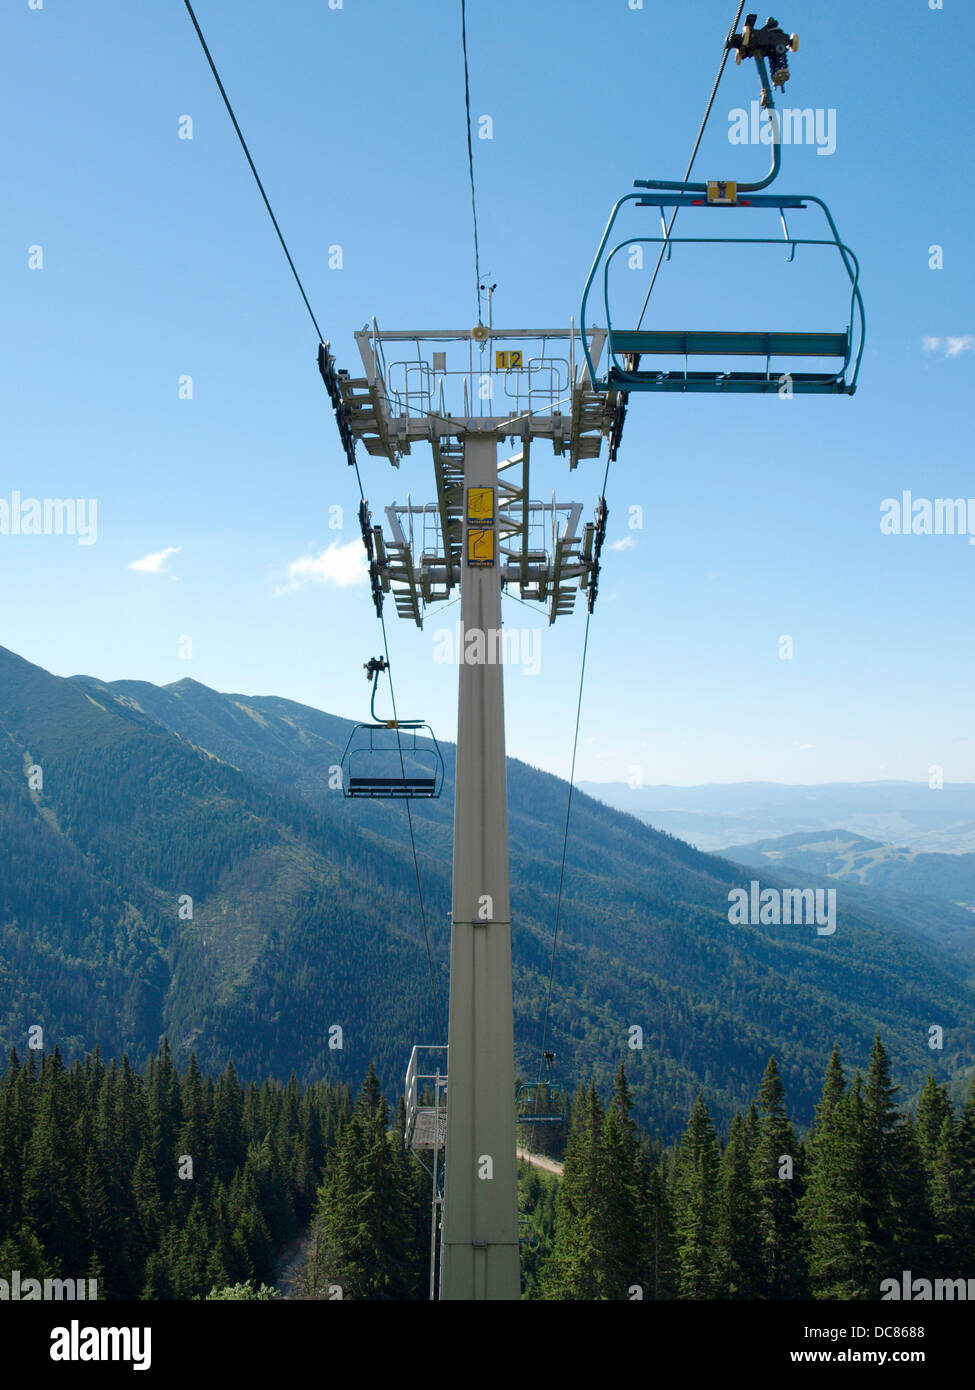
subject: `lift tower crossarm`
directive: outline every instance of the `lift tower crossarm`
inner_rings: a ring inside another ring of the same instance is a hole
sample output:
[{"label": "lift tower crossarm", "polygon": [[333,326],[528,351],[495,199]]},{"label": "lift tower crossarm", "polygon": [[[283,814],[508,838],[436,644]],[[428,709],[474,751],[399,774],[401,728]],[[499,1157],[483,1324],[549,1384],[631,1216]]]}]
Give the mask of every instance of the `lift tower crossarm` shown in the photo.
[{"label": "lift tower crossarm", "polygon": [[[470,329],[379,330],[374,322],[355,333],[365,374],[359,378],[331,371],[325,383],[337,394],[340,426],[350,439],[361,438],[369,454],[384,456],[396,467],[415,443],[462,437],[465,432],[495,433],[498,439],[523,437],[522,421],[531,419],[531,436],[551,439],[558,455],[568,452],[572,469],[581,459],[598,458],[603,440],[619,433],[621,422],[617,393],[594,387],[588,361],[598,362],[606,339],[606,329],[590,327],[584,340],[579,329],[481,328],[475,341]],[[518,369],[497,366],[499,356],[520,358]],[[425,344],[438,345],[431,362],[422,352]],[[488,399],[481,393],[488,380],[498,391]],[[450,357],[452,366],[439,366],[436,360]],[[557,359],[552,351],[562,345],[565,356]],[[578,355],[581,370],[576,371],[576,343],[583,349]],[[498,349],[501,343],[520,345],[512,350]],[[412,350],[398,361],[394,356],[408,347]],[[540,345],[536,353],[529,347],[533,340]],[[457,357],[467,358],[459,367]]]}]

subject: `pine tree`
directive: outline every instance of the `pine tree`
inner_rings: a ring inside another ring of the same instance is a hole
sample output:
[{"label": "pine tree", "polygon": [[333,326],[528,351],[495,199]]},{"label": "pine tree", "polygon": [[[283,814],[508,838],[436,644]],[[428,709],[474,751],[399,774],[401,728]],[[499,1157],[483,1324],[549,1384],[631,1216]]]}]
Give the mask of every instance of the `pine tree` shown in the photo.
[{"label": "pine tree", "polygon": [[[828,1077],[810,1152],[810,1170],[800,1209],[809,1251],[808,1263],[810,1287],[814,1298],[844,1300],[877,1296],[870,1284],[870,1251],[863,1177],[868,1158],[863,1109],[862,1080],[858,1071],[849,1090],[837,1099],[833,1093],[836,1079]],[[828,1087],[832,1093],[828,1099],[824,1096]]]},{"label": "pine tree", "polygon": [[[4,1075],[0,1084],[0,1192],[4,1195],[0,1206],[0,1242],[13,1235],[24,1219],[22,1193],[24,1156],[31,1127],[29,1106],[33,1099],[31,1083],[27,1080],[25,1085],[21,1081],[21,1074],[27,1077],[27,1067],[22,1068],[15,1050],[11,1049]],[[2,1264],[0,1270],[17,1266]]]},{"label": "pine tree", "polygon": [[413,1186],[396,1148],[398,1137],[388,1133],[388,1108],[380,1090],[374,1067],[370,1065],[351,1121],[342,1138],[332,1176],[324,1187],[319,1213],[326,1245],[325,1281],[342,1287],[344,1298],[375,1300],[408,1298],[415,1292],[419,1275],[416,1259]]},{"label": "pine tree", "polygon": [[956,1226],[953,1257],[959,1270],[975,1268],[975,1077],[973,1077],[971,1088],[958,1125],[955,1139],[954,1160],[955,1171],[954,1196],[956,1215]]},{"label": "pine tree", "polygon": [[53,1276],[51,1267],[40,1239],[25,1223],[19,1229],[8,1234],[0,1243],[0,1277],[9,1279],[12,1270],[20,1270],[22,1280],[28,1278],[42,1279]]},{"label": "pine tree", "polygon": [[748,1144],[748,1131],[743,1117],[737,1111],[731,1124],[728,1141],[721,1156],[717,1184],[717,1214],[715,1226],[713,1265],[713,1296],[728,1299],[752,1299],[760,1296],[762,1273],[758,1197],[753,1177],[753,1155]]},{"label": "pine tree", "polygon": [[953,1117],[949,1112],[944,1119],[933,1159],[929,1190],[931,1208],[935,1226],[935,1262],[944,1276],[970,1258],[959,1238],[965,1227],[960,1136],[955,1128]]},{"label": "pine tree", "polygon": [[[89,1142],[83,1146],[84,1158],[80,1189],[82,1224],[88,1264],[94,1261],[100,1271],[99,1276],[89,1273],[88,1277],[99,1277],[99,1294],[104,1297],[118,1296],[123,1293],[131,1272],[126,1263],[118,1214],[110,1204],[94,1144]],[[88,1112],[86,1129],[91,1129],[92,1112]]]},{"label": "pine tree", "polygon": [[640,1146],[637,1127],[631,1117],[632,1102],[622,1061],[615,1076],[613,1097],[604,1120],[601,1133],[601,1152],[602,1170],[595,1229],[597,1248],[597,1270],[604,1297],[613,1300],[627,1300],[634,1285],[645,1291],[648,1280],[647,1257],[649,1240],[646,1160]]},{"label": "pine tree", "polygon": [[928,1175],[934,1173],[944,1120],[951,1116],[951,1106],[946,1087],[937,1085],[933,1076],[929,1073],[918,1101],[915,1117],[916,1135]]},{"label": "pine tree", "polygon": [[815,1134],[822,1127],[828,1124],[835,1108],[845,1091],[846,1084],[841,1061],[838,1044],[834,1043],[827,1066],[820,1101],[816,1108],[814,1123],[811,1130],[811,1141],[814,1141]]},{"label": "pine tree", "polygon": [[541,1283],[543,1298],[550,1300],[594,1300],[603,1296],[603,1280],[599,1262],[599,1216],[598,1207],[602,1165],[602,1135],[604,1115],[595,1086],[592,1082],[587,1091],[579,1090],[572,1105],[562,1178],[556,1202],[556,1234],[551,1256],[542,1267]]},{"label": "pine tree", "polygon": [[760,1296],[776,1300],[801,1297],[803,1293],[803,1270],[799,1246],[800,1234],[798,1215],[802,1179],[798,1141],[784,1107],[784,1091],[776,1061],[771,1057],[760,1085],[758,1131],[753,1160],[753,1174],[757,1204],[757,1226],[760,1248],[761,1274],[758,1290]]},{"label": "pine tree", "polygon": [[718,1144],[703,1095],[699,1092],[693,1108],[688,1126],[681,1140],[674,1169],[672,1197],[679,1277],[680,1297],[704,1300],[712,1296],[713,1284],[712,1266],[714,1249],[717,1181],[719,1158]]},{"label": "pine tree", "polygon": [[56,1047],[53,1052],[44,1057],[36,1084],[37,1090],[36,1110],[26,1152],[23,1186],[23,1207],[29,1227],[36,1232],[52,1262],[66,1269],[83,1269],[86,1255],[78,1180],[81,1164],[72,1119],[71,1088],[59,1051]]},{"label": "pine tree", "polygon": [[163,1201],[168,1203],[177,1187],[177,1136],[181,1118],[179,1080],[171,1055],[167,1039],[163,1038],[157,1057],[149,1061],[146,1076],[146,1121],[148,1146],[160,1195]]},{"label": "pine tree", "polygon": [[[929,1178],[912,1116],[904,1115],[896,1137],[896,1164],[890,1176],[890,1203],[894,1236],[892,1247],[894,1264],[882,1277],[908,1269],[919,1272],[932,1267],[941,1254],[936,1237],[936,1222],[931,1208],[936,1186]],[[951,1189],[943,1194],[948,1204],[941,1213],[950,1224]],[[947,1157],[950,1166],[953,1145],[949,1142]]]},{"label": "pine tree", "polygon": [[662,1159],[651,1172],[648,1183],[648,1275],[649,1287],[645,1296],[658,1301],[677,1298],[679,1284],[678,1262],[672,1210],[669,1194],[671,1184]]},{"label": "pine tree", "polygon": [[179,1178],[176,1187],[187,1207],[194,1200],[206,1201],[214,1176],[211,1119],[207,1109],[203,1079],[193,1052],[179,1084],[180,1118],[174,1149],[174,1161],[184,1166],[186,1157],[192,1161],[192,1179]]},{"label": "pine tree", "polygon": [[216,1172],[224,1183],[229,1182],[234,1170],[243,1163],[246,1149],[243,1133],[243,1092],[232,1062],[228,1062],[227,1067],[218,1079],[215,1092],[213,1141]]},{"label": "pine tree", "polygon": [[433,1219],[431,1175],[424,1169],[413,1152],[407,1149],[403,1141],[406,1127],[406,1109],[404,1097],[400,1094],[393,1127],[391,1146],[398,1170],[398,1182],[408,1201],[410,1230],[412,1237],[409,1256],[410,1266],[416,1273],[414,1290],[409,1296],[416,1299],[427,1298],[429,1290],[431,1223]]},{"label": "pine tree", "polygon": [[950,1277],[954,1264],[959,1230],[963,1222],[959,1167],[958,1134],[946,1086],[938,1086],[929,1073],[918,1101],[914,1122],[914,1132],[924,1173],[924,1183],[931,1224],[922,1264],[913,1260],[908,1267],[928,1277]]},{"label": "pine tree", "polygon": [[869,1161],[863,1174],[864,1208],[870,1251],[870,1286],[874,1297],[878,1296],[881,1280],[894,1276],[924,1254],[931,1222],[920,1151],[911,1128],[895,1100],[898,1088],[892,1081],[888,1056],[878,1034],[874,1041],[863,1090],[864,1137]]}]

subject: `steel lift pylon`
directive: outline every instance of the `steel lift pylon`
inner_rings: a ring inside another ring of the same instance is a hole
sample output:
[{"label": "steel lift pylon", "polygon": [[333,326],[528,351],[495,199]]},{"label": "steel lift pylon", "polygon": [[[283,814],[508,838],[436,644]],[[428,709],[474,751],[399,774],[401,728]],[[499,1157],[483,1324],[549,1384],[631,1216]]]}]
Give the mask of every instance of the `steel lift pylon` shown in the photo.
[{"label": "steel lift pylon", "polygon": [[[430,445],[434,467],[435,500],[421,505],[409,500],[386,508],[387,528],[374,524],[365,500],[359,517],[377,612],[391,593],[398,614],[421,626],[427,609],[460,590],[462,633],[482,633],[481,659],[459,661],[447,1074],[426,1081],[426,1103],[416,1049],[407,1076],[407,1144],[434,1153],[434,1211],[438,1207],[436,1154],[446,1153],[440,1252],[440,1296],[446,1300],[519,1299],[520,1293],[519,1238],[501,599],[506,587],[546,607],[550,622],[572,611],[579,591],[595,602],[607,510],[601,497],[593,520],[580,527],[582,504],[531,498],[531,445],[547,439],[572,468],[599,455],[603,441],[619,444],[618,393],[593,387],[591,363],[599,360],[606,333],[594,328],[583,341],[578,329],[501,331],[478,324],[474,329],[380,332],[375,321],[356,335],[364,368],[359,377],[337,370],[327,344],[320,347],[319,363],[351,464],[356,440],[397,469],[418,443]],[[507,439],[515,452],[499,461],[499,445]],[[446,1090],[446,1124],[441,1118],[442,1090]]]}]

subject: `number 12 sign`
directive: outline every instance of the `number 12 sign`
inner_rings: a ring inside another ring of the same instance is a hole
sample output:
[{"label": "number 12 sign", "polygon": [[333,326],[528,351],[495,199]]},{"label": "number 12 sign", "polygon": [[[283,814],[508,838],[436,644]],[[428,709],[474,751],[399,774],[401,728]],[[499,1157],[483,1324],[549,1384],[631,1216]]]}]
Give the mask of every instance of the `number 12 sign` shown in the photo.
[{"label": "number 12 sign", "polygon": [[496,359],[496,370],[514,370],[523,368],[523,355],[521,350],[507,351],[502,351],[498,350],[495,355]]}]

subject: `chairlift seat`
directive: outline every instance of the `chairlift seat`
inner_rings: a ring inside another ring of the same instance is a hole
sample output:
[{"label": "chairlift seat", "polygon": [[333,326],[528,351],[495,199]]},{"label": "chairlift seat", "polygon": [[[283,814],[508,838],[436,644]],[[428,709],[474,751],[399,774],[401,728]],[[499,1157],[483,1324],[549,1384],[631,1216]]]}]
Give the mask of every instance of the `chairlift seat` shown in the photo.
[{"label": "chairlift seat", "polygon": [[521,1084],[516,1094],[516,1122],[525,1124],[544,1123],[562,1124],[566,1119],[566,1110],[564,1094],[546,1082]]},{"label": "chairlift seat", "polygon": [[[628,372],[611,367],[606,380],[607,389],[623,392],[632,390],[701,393],[721,392],[779,394],[782,385],[780,374],[733,372],[659,372],[640,370]],[[793,394],[853,394],[854,388],[846,384],[842,377],[802,373],[789,373],[789,385]]]},{"label": "chairlift seat", "polygon": [[370,776],[358,777],[349,776],[347,794],[351,797],[425,797],[436,797],[436,778],[403,777],[399,778]]},{"label": "chairlift seat", "polygon": [[806,356],[847,358],[850,350],[850,331],[841,332],[766,332],[614,330],[610,337],[610,351],[618,353],[741,356]]},{"label": "chairlift seat", "polygon": [[444,776],[444,760],[435,737],[428,725],[417,719],[355,725],[342,758],[343,791],[346,798],[378,799],[434,799],[441,795]]},{"label": "chairlift seat", "polygon": [[[597,390],[779,394],[785,372],[772,366],[772,358],[838,358],[834,371],[788,371],[788,386],[791,394],[854,394],[863,351],[865,319],[859,285],[859,264],[853,252],[840,239],[831,215],[822,200],[809,195],[794,196],[758,195],[731,205],[736,209],[774,209],[817,206],[825,216],[831,236],[819,239],[793,236],[784,225],[783,241],[770,237],[674,237],[665,229],[662,236],[630,236],[610,248],[612,230],[622,208],[633,201],[640,208],[662,205],[680,206],[699,201],[690,195],[704,185],[680,184],[674,192],[627,194],[616,203],[599,247],[584,290],[580,321],[588,370]],[[849,278],[851,290],[846,328],[842,332],[666,330],[618,328],[613,325],[609,271],[616,255],[641,242],[658,246],[670,253],[672,248],[709,245],[790,247],[792,260],[798,247],[833,248]],[[765,358],[765,371],[697,370],[675,371],[641,365],[639,358],[670,354],[689,357],[710,356],[720,360],[751,356]],[[598,374],[585,338],[589,293],[601,271],[608,329],[607,367],[603,375]]]}]

